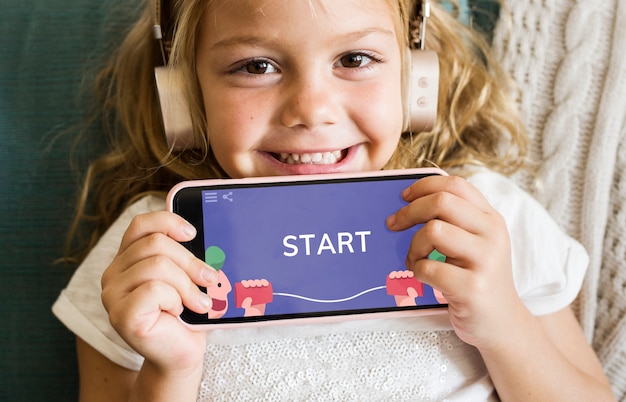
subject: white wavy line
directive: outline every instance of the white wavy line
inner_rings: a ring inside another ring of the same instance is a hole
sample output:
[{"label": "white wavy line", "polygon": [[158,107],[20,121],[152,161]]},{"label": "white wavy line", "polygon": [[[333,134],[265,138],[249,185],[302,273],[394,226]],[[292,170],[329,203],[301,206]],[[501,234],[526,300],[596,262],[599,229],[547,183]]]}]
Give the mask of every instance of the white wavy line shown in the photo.
[{"label": "white wavy line", "polygon": [[348,301],[354,299],[363,295],[367,293],[387,288],[385,285],[365,290],[357,294],[343,299],[329,300],[315,299],[299,295],[290,294],[286,293],[273,293],[273,295],[278,296],[282,296],[296,298],[308,301],[320,303],[338,303]]}]

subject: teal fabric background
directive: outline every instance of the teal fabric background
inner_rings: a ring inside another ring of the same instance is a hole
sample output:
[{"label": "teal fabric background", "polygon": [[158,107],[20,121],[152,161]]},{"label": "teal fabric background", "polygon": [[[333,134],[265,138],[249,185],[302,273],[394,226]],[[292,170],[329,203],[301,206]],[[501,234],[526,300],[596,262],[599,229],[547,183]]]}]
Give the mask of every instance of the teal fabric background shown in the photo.
[{"label": "teal fabric background", "polygon": [[[121,37],[129,19],[136,15],[137,2],[77,0],[0,0],[0,329],[0,401],[72,401],[77,399],[76,359],[73,336],[53,316],[50,309],[60,290],[66,285],[72,267],[53,263],[63,255],[64,240],[74,206],[80,167],[103,147],[103,142],[96,133],[72,152],[72,143],[77,130],[70,130],[84,116],[79,94],[83,72],[99,61],[105,49]],[[77,166],[71,167],[70,159],[75,159]]]},{"label": "teal fabric background", "polygon": [[50,309],[59,292],[65,286],[73,267],[53,263],[62,256],[65,236],[72,214],[77,186],[87,161],[95,156],[105,146],[98,132],[90,132],[88,139],[73,150],[73,139],[76,134],[75,126],[84,116],[85,108],[79,94],[84,73],[96,67],[108,48],[120,41],[130,21],[136,16],[142,0],[125,1],[121,0],[0,0],[0,326],[0,401],[72,401],[77,399],[77,374],[73,335],[54,318]]}]

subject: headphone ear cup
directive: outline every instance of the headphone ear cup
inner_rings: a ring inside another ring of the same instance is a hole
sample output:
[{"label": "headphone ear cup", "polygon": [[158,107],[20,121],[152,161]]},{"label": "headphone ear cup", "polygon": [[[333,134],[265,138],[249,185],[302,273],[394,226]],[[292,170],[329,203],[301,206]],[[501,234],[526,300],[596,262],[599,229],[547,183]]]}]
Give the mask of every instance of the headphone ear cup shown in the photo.
[{"label": "headphone ear cup", "polygon": [[407,108],[409,116],[408,121],[408,131],[413,132],[431,131],[434,126],[437,115],[438,94],[439,80],[439,64],[437,52],[429,50],[420,50],[410,49],[410,62],[407,99]]},{"label": "headphone ear cup", "polygon": [[194,139],[193,128],[189,106],[184,95],[183,85],[183,81],[180,73],[177,69],[169,67],[155,67],[155,79],[164,131],[167,142],[169,148],[175,150],[190,148],[194,146]]}]

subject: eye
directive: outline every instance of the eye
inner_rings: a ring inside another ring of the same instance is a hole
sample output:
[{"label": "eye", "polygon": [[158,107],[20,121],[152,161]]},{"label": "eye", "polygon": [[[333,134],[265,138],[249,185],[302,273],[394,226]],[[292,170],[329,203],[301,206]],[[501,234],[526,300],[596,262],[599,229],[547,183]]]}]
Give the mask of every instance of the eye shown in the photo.
[{"label": "eye", "polygon": [[260,75],[266,74],[275,73],[279,71],[270,61],[263,59],[252,59],[244,62],[236,67],[232,72],[239,72],[247,74]]},{"label": "eye", "polygon": [[268,72],[274,72],[273,66],[266,61],[262,60],[254,60],[248,63],[247,63],[245,67],[247,72],[253,74],[264,74]]},{"label": "eye", "polygon": [[363,53],[350,53],[341,57],[339,61],[341,67],[348,68],[361,68],[367,66],[373,62],[378,63],[382,62],[382,60],[371,55]]}]

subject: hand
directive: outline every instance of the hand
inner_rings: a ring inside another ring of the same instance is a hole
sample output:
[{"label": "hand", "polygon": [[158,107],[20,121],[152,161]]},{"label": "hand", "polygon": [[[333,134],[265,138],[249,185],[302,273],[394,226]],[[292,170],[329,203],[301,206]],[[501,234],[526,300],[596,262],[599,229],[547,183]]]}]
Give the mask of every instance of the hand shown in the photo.
[{"label": "hand", "polygon": [[138,216],[132,221],[123,238],[117,255],[102,276],[102,300],[113,326],[125,341],[144,357],[151,366],[165,373],[175,374],[197,369],[202,366],[206,335],[202,332],[191,331],[177,319],[183,309],[183,304],[197,313],[207,313],[211,306],[210,298],[199,289],[197,285],[209,287],[217,278],[217,272],[196,257],[179,243],[193,239],[196,234],[195,228],[178,216],[169,212],[161,211]]},{"label": "hand", "polygon": [[[450,320],[458,336],[466,342],[477,347],[492,345],[516,327],[510,324],[517,314],[526,310],[517,294],[513,281],[509,234],[504,219],[487,201],[478,190],[462,178],[443,176],[432,176],[417,181],[403,192],[402,196],[409,204],[387,219],[388,227],[393,230],[403,230],[418,224],[425,223],[413,238],[407,255],[406,266],[415,273],[417,279],[439,290],[448,301]],[[426,259],[434,248],[448,257],[445,262]]]},{"label": "hand", "polygon": [[244,308],[244,317],[261,316],[265,315],[266,306],[273,301],[272,283],[265,279],[258,279],[256,280],[243,280],[235,285],[235,300],[237,308]]},{"label": "hand", "polygon": [[405,271],[393,271],[388,274],[386,278],[386,291],[388,295],[393,295],[397,306],[399,307],[406,306],[417,306],[415,298],[423,296],[424,290],[423,284],[416,279],[415,279],[413,271],[403,270]]}]

